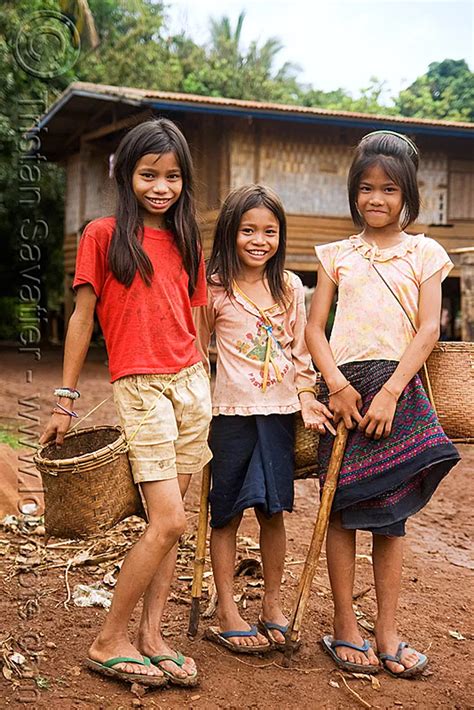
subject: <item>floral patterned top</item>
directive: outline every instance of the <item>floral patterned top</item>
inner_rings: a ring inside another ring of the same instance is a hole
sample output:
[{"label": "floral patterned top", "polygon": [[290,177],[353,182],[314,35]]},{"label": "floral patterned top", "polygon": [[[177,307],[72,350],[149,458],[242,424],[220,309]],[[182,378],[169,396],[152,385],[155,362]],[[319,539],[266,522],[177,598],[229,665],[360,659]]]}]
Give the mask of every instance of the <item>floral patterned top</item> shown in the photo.
[{"label": "floral patterned top", "polygon": [[316,254],[323,268],[329,277],[338,287],[338,299],[335,320],[330,339],[330,344],[337,366],[349,362],[379,359],[398,361],[414,336],[414,331],[400,305],[374,268],[380,273],[403,305],[414,325],[418,325],[419,290],[422,283],[440,270],[443,281],[454,266],[443,247],[436,241],[421,234],[408,236],[396,246],[381,249],[357,235],[337,242],[315,247]]},{"label": "floral patterned top", "polygon": [[291,272],[287,272],[291,296],[289,305],[275,304],[269,308],[260,309],[236,286],[230,298],[219,283],[208,285],[208,306],[194,310],[198,336],[198,346],[206,363],[211,334],[215,332],[217,351],[216,379],[213,389],[213,415],[245,415],[283,413],[292,413],[300,410],[298,395],[300,389],[315,386],[316,377],[304,337],[306,321],[304,290],[301,280]]}]

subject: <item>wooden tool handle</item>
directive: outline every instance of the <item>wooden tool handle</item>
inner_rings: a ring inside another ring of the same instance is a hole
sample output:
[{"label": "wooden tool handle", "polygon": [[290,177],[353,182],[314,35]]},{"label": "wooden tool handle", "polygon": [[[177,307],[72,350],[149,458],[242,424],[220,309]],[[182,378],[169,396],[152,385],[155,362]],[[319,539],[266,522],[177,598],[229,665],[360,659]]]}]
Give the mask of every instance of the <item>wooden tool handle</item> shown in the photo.
[{"label": "wooden tool handle", "polygon": [[322,494],[321,501],[310,545],[298,587],[291,623],[286,638],[285,665],[289,665],[295,644],[298,639],[302,621],[314,576],[316,571],[322,546],[328,525],[332,505],[337,486],[339,474],[344,454],[348,433],[343,421],[341,420],[338,426]]},{"label": "wooden tool handle", "polygon": [[210,466],[208,463],[204,468],[202,474],[200,505],[195,555],[193,573],[191,610],[188,631],[188,635],[194,637],[197,633],[199,621],[199,603],[202,592],[202,585],[205,562],[206,543],[208,520],[208,501],[210,485]]}]

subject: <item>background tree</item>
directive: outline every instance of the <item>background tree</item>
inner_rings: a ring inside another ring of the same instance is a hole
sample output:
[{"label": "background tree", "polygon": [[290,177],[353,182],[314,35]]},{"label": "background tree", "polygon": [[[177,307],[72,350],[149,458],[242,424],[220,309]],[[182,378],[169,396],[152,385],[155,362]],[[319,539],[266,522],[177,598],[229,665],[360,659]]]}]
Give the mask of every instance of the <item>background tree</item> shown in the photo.
[{"label": "background tree", "polygon": [[419,77],[406,89],[400,92],[395,101],[395,110],[399,115],[427,118],[474,122],[474,74],[469,68],[465,60],[444,59],[444,61],[431,63],[426,74]]},{"label": "background tree", "polygon": [[[43,112],[46,104],[67,87],[75,75],[70,70],[60,76],[44,80],[26,72],[19,66],[14,49],[18,33],[33,13],[47,10],[58,11],[58,4],[52,0],[8,0],[3,2],[0,17],[0,165],[0,236],[2,247],[0,266],[0,338],[15,338],[17,330],[15,320],[18,307],[18,291],[21,268],[29,265],[20,262],[19,251],[21,242],[20,231],[24,219],[30,219],[32,223],[48,214],[49,236],[40,244],[41,254],[40,268],[42,305],[56,305],[63,291],[62,247],[63,227],[63,171],[55,165],[40,162],[40,205],[24,203],[25,194],[19,189],[25,186],[23,160],[28,150],[28,143],[22,142],[23,133],[35,120],[27,118],[28,113]],[[39,36],[34,48],[40,53],[48,39]]]},{"label": "background tree", "polygon": [[354,98],[350,93],[341,88],[327,92],[310,88],[301,93],[301,102],[303,105],[338,110],[377,114],[391,114],[395,112],[393,108],[382,104],[381,97],[383,93],[386,83],[376,77],[371,77],[368,86],[360,89],[359,96]]}]

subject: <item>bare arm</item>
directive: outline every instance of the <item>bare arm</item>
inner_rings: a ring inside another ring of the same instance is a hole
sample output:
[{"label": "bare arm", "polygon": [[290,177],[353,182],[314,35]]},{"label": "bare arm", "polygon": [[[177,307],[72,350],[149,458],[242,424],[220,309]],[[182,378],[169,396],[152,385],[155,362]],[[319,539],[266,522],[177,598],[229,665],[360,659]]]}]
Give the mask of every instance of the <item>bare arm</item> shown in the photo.
[{"label": "bare arm", "polygon": [[336,286],[320,265],[318,272],[318,283],[312,301],[310,313],[306,330],[306,342],[312,357],[323,377],[331,393],[344,388],[340,393],[330,397],[329,407],[334,414],[334,423],[343,418],[347,428],[352,428],[355,422],[362,420],[359,411],[361,400],[359,393],[351,386],[336,364],[328,341],[326,337],[325,330],[330,310],[336,291]]},{"label": "bare arm", "polygon": [[215,317],[210,290],[208,290],[208,305],[193,308],[193,319],[195,324],[197,336],[196,337],[196,346],[201,355],[206,372],[210,377],[210,372],[209,347],[211,336],[214,331],[215,323]]},{"label": "bare arm", "polygon": [[[76,388],[77,384],[89,347],[94,325],[94,314],[97,298],[93,289],[88,283],[78,288],[75,309],[69,321],[65,343],[63,367],[63,380],[60,384],[65,387]],[[58,447],[64,442],[64,436],[69,428],[71,421],[70,416],[53,413],[40,439],[42,445],[54,439]],[[73,400],[66,398],[62,398],[58,400],[62,406],[71,410],[73,406]]]},{"label": "bare arm", "polygon": [[409,382],[420,369],[428,357],[439,337],[441,305],[441,270],[421,284],[419,302],[419,330],[404,352],[396,369],[393,374],[374,398],[366,414],[360,423],[360,428],[365,430],[366,436],[373,436],[377,439],[382,436],[387,437],[390,433],[398,399]]},{"label": "bare arm", "polygon": [[[301,408],[301,415],[306,428],[316,430],[323,435],[326,429],[335,435],[335,430],[330,421],[332,414],[322,403],[318,401],[315,392],[316,376],[312,365],[311,358],[305,340],[306,314],[303,285],[299,282],[294,291],[294,299],[296,299],[296,314],[293,332],[293,341],[291,347],[291,355],[295,370],[295,381]],[[313,392],[306,391],[313,388]]]}]

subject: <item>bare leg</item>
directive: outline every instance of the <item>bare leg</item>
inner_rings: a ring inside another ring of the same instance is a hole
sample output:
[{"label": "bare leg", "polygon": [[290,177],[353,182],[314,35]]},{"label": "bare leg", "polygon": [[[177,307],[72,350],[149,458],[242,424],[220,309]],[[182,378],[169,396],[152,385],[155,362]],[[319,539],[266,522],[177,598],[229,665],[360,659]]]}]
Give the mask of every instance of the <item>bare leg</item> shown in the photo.
[{"label": "bare leg", "polygon": [[[397,631],[395,618],[400,590],[403,556],[403,537],[390,537],[379,535],[373,535],[373,553],[374,573],[378,610],[378,616],[375,629],[378,653],[388,653],[395,656],[400,642]],[[418,662],[418,655],[413,649],[405,648],[402,654],[401,664],[387,661],[388,668],[394,673],[400,673],[406,668],[410,668]]]},{"label": "bare leg", "polygon": [[[276,514],[269,518],[256,509],[257,518],[260,525],[260,545],[263,567],[265,587],[262,609],[262,617],[264,621],[278,624],[284,626],[289,622],[284,615],[281,608],[280,599],[281,584],[284,567],[286,547],[286,536],[283,517],[283,513]],[[271,635],[277,643],[285,643],[285,637],[277,630],[272,630]]]},{"label": "bare leg", "polygon": [[[356,535],[354,530],[347,530],[342,527],[339,515],[332,515],[328,530],[326,547],[328,568],[334,603],[334,639],[347,641],[356,645],[362,645],[364,641],[359,631],[352,605],[352,599],[355,571],[355,545]],[[340,645],[336,650],[337,655],[343,660],[365,665],[378,665],[378,660],[372,648],[366,654]]]},{"label": "bare leg", "polygon": [[[149,523],[143,535],[129,552],[124,561],[117,582],[110,610],[102,628],[89,650],[89,658],[102,662],[112,657],[123,656],[142,658],[140,652],[130,642],[128,635],[128,625],[132,611],[150,583],[157,568],[176,543],[185,528],[186,522],[182,500],[177,479],[161,481],[155,481],[142,484],[142,488],[147,504]],[[147,668],[129,663],[116,665],[116,669],[128,672],[161,675],[161,671],[153,667]]]},{"label": "bare leg", "polygon": [[[213,528],[211,532],[211,557],[215,583],[218,595],[218,605],[217,612],[220,631],[228,631],[232,630],[245,631],[250,629],[249,624],[240,616],[237,605],[233,598],[233,584],[236,550],[236,535],[242,517],[239,513],[229,524],[222,528]],[[255,637],[230,637],[229,641],[237,645],[267,645],[268,641],[263,635],[259,634]]]},{"label": "bare leg", "polygon": [[[143,654],[149,657],[161,655],[168,655],[175,656],[176,652],[172,650],[162,637],[161,630],[162,619],[176,565],[176,561],[178,544],[175,544],[159,565],[144,595],[143,608],[137,636],[137,646]],[[184,677],[196,673],[196,665],[192,658],[187,657],[186,662],[181,668],[169,661],[165,661],[160,664],[166,670],[178,677]],[[178,481],[181,495],[184,498],[191,479],[191,475],[178,475]]]}]

